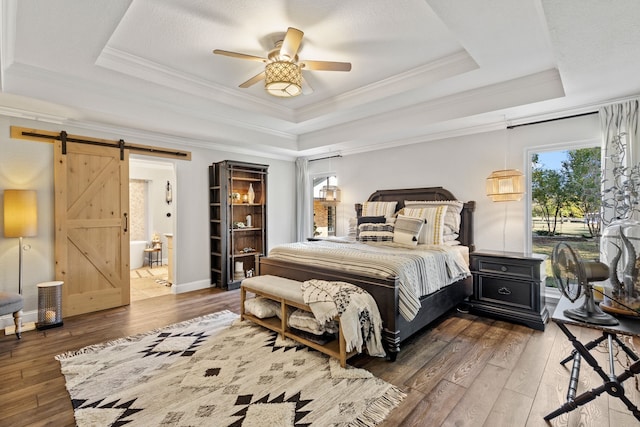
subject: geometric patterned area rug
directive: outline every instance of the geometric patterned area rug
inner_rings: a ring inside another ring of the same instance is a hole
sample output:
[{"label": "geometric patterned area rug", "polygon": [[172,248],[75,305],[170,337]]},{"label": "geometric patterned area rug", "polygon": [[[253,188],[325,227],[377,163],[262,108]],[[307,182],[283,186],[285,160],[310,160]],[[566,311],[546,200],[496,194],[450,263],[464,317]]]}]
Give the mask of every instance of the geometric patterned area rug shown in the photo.
[{"label": "geometric patterned area rug", "polygon": [[88,347],[57,356],[73,406],[77,426],[232,426],[376,426],[406,397],[400,389],[374,376],[368,371],[351,367],[341,368],[337,360],[289,340],[281,340],[278,335],[249,321],[241,322],[235,313],[223,311],[142,334]]}]

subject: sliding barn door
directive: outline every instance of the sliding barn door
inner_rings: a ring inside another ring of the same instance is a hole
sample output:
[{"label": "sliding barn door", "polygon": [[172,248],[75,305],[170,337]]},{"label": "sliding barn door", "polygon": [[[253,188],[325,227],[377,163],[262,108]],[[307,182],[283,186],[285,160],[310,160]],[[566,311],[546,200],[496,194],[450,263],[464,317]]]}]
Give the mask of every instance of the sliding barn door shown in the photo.
[{"label": "sliding barn door", "polygon": [[62,143],[57,141],[55,151],[54,183],[55,189],[55,259],[56,280],[63,280],[63,316],[70,316],[130,304],[129,275],[129,248],[128,215],[129,192],[128,181],[128,150],[121,151],[117,148],[66,142],[66,154],[62,152]]}]

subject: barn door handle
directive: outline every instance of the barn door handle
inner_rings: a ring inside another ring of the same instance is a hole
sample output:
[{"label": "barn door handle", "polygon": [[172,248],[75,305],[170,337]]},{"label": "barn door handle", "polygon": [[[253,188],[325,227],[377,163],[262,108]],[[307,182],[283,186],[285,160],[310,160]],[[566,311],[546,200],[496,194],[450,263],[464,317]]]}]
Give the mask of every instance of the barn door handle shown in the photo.
[{"label": "barn door handle", "polygon": [[125,211],[124,216],[124,221],[125,223],[124,230],[125,234],[128,230],[128,215]]},{"label": "barn door handle", "polygon": [[498,290],[498,292],[499,294],[504,295],[510,295],[511,293],[510,289],[506,288],[508,287],[503,287]]}]

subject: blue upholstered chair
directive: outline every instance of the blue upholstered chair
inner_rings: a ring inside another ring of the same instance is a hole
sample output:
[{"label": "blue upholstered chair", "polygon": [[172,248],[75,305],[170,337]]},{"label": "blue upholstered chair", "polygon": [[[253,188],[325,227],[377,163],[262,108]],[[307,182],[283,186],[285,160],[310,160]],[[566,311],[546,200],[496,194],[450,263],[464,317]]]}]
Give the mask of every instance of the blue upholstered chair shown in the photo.
[{"label": "blue upholstered chair", "polygon": [[22,321],[21,316],[22,316],[23,304],[24,304],[22,296],[18,294],[5,292],[0,291],[0,315],[13,314],[15,326],[15,332],[18,339],[21,338]]}]

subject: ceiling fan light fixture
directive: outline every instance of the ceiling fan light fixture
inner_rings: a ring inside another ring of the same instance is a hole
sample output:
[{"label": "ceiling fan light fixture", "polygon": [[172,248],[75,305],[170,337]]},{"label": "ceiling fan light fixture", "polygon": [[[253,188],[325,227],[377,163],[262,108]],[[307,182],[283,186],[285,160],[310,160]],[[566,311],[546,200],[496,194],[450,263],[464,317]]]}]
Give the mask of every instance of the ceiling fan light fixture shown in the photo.
[{"label": "ceiling fan light fixture", "polygon": [[269,94],[279,97],[293,97],[302,94],[302,80],[301,69],[299,65],[295,63],[286,61],[275,61],[267,64],[265,70],[265,88]]}]

